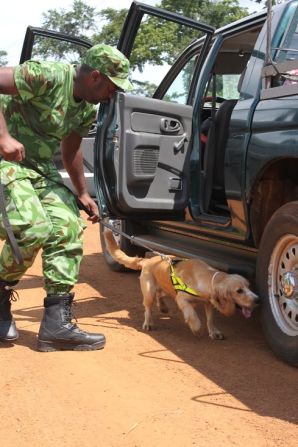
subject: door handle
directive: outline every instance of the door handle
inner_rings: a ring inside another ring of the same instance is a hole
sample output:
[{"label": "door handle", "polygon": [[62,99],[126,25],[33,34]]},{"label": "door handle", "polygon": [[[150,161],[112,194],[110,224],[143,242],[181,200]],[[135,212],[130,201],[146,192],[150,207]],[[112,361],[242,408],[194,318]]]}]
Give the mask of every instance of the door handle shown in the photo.
[{"label": "door handle", "polygon": [[174,152],[175,154],[179,152],[180,150],[183,154],[184,150],[184,145],[188,140],[186,136],[184,134],[182,138],[182,139],[174,144]]},{"label": "door handle", "polygon": [[160,122],[160,130],[164,133],[170,134],[174,133],[178,133],[181,130],[182,126],[179,120],[174,119],[170,118],[162,118]]}]

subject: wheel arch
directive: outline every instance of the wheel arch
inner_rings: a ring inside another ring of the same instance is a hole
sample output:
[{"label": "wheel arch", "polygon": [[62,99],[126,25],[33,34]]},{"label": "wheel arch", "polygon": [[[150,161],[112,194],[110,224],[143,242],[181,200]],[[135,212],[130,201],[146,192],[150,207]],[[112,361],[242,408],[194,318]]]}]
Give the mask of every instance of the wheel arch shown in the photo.
[{"label": "wheel arch", "polygon": [[298,158],[284,158],[276,160],[265,166],[265,167],[256,178],[251,190],[249,198],[249,209],[251,228],[253,239],[256,246],[259,246],[264,230],[271,217],[275,211],[285,204],[291,202],[298,200]]}]

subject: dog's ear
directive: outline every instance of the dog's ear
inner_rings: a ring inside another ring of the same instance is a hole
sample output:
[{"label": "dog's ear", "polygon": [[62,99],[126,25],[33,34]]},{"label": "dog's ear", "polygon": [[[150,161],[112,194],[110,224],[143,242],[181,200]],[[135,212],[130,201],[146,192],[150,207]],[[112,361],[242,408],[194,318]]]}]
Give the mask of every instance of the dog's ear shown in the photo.
[{"label": "dog's ear", "polygon": [[218,283],[220,284],[215,285],[213,292],[212,299],[211,297],[211,302],[217,310],[221,313],[226,316],[230,316],[234,314],[235,310],[235,304],[233,300],[232,295],[229,291],[227,286],[223,283]]}]

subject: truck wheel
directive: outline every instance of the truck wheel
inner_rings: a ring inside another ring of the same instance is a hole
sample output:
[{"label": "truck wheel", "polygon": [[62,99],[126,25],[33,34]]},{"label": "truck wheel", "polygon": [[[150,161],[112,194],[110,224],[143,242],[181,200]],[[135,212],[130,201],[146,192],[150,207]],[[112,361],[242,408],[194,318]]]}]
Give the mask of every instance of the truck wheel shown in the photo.
[{"label": "truck wheel", "polygon": [[[145,255],[146,249],[136,245],[132,244],[129,239],[119,234],[114,236],[117,242],[120,247],[127,255],[131,256],[135,256],[144,257]],[[128,271],[131,269],[128,269],[114,260],[109,253],[106,246],[103,234],[104,229],[104,225],[100,223],[100,239],[104,258],[107,264],[111,270],[120,272],[123,271]],[[129,235],[131,235],[131,225],[128,221],[124,220],[118,220],[106,219],[105,222],[112,226]]]},{"label": "truck wheel", "polygon": [[257,285],[260,296],[262,299],[262,324],[265,336],[272,349],[279,358],[294,366],[298,366],[298,299],[287,296],[282,286],[285,273],[298,271],[298,202],[292,202],[283,206],[275,212],[269,221],[264,231],[260,245],[259,250],[257,266]]}]

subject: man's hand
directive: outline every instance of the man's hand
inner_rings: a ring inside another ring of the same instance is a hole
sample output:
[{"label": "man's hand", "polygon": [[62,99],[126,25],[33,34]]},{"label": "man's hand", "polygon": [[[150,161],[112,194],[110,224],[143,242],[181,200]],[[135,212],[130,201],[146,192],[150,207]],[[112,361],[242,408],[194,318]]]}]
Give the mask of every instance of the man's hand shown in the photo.
[{"label": "man's hand", "polygon": [[25,151],[24,147],[20,142],[16,140],[7,133],[7,134],[1,137],[0,138],[0,153],[4,159],[4,160],[9,161],[21,162],[25,157]]},{"label": "man's hand", "polygon": [[87,220],[91,221],[93,224],[99,222],[100,219],[98,206],[88,193],[84,193],[78,197],[81,203],[89,210],[90,214]]}]

